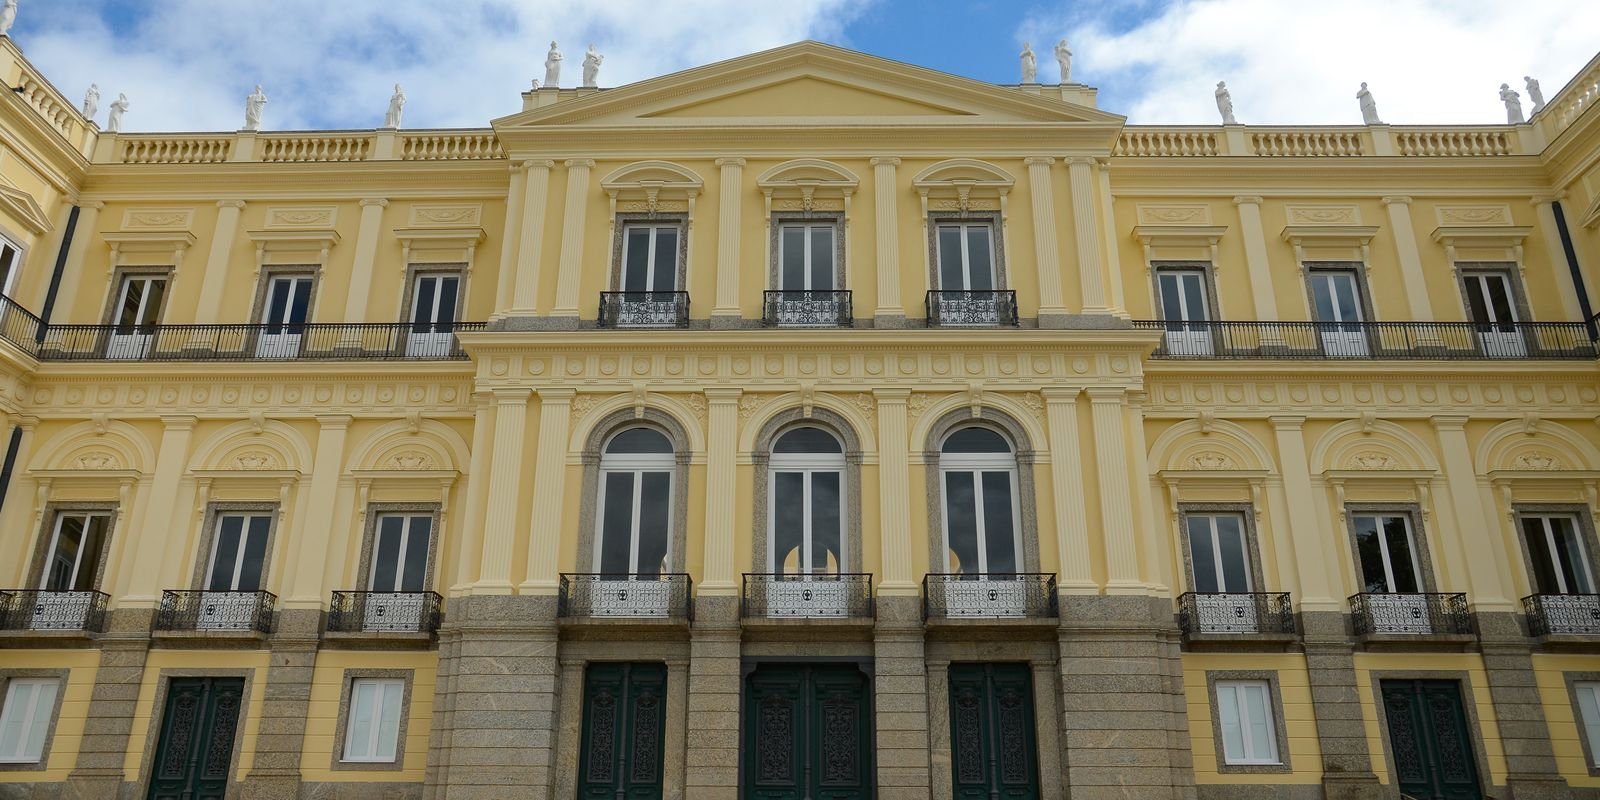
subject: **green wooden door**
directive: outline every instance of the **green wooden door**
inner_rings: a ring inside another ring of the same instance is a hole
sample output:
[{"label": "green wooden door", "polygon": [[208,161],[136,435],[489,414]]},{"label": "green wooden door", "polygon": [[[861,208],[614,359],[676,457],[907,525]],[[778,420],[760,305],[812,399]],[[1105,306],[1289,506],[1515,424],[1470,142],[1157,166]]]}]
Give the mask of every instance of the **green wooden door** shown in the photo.
[{"label": "green wooden door", "polygon": [[1439,680],[1385,680],[1380,683],[1399,791],[1420,800],[1477,800],[1482,797],[1468,724],[1458,682]]},{"label": "green wooden door", "polygon": [[594,663],[586,671],[580,752],[578,797],[587,800],[657,800],[663,796],[663,744],[665,731],[666,667],[658,663]]},{"label": "green wooden door", "polygon": [[149,800],[224,800],[242,703],[244,682],[242,678],[173,678],[169,686],[148,796]]},{"label": "green wooden door", "polygon": [[1039,797],[1031,670],[1026,664],[995,664],[963,663],[952,664],[949,671],[952,775],[956,800],[1032,800]]},{"label": "green wooden door", "polygon": [[743,737],[743,796],[748,800],[863,800],[872,796],[871,728],[866,676],[854,665],[817,664],[813,665],[763,665],[750,674],[745,685]]}]

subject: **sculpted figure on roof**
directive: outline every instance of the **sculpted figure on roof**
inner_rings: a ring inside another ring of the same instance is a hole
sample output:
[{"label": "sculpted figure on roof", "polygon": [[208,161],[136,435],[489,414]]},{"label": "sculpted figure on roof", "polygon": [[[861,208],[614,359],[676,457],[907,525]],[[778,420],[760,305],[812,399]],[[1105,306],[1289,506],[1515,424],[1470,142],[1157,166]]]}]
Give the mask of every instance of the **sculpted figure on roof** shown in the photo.
[{"label": "sculpted figure on roof", "polygon": [[558,48],[557,42],[552,40],[545,62],[546,73],[543,85],[549,88],[555,88],[559,86],[561,63],[564,57]]}]

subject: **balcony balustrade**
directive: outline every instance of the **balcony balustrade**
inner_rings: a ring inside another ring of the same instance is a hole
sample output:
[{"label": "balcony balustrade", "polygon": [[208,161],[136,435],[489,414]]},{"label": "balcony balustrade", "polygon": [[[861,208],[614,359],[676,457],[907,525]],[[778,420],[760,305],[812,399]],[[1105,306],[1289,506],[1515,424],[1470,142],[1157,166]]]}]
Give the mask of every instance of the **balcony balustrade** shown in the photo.
[{"label": "balcony balustrade", "polygon": [[1179,628],[1185,636],[1217,634],[1232,635],[1291,635],[1297,632],[1289,593],[1190,593],[1179,596]]},{"label": "balcony balustrade", "polygon": [[1536,359],[1593,360],[1600,356],[1600,350],[1595,341],[1596,321],[1566,323],[1376,322],[1344,323],[1314,322],[1277,322],[1136,320],[1134,328],[1164,331],[1164,338],[1153,357],[1172,359],[1250,359],[1275,360],[1348,359],[1443,360],[1511,360]]},{"label": "balcony balustrade", "polygon": [[164,590],[154,624],[155,630],[174,632],[246,632],[271,633],[276,596],[268,591],[224,591]]},{"label": "balcony balustrade", "polygon": [[0,591],[0,630],[15,631],[68,631],[103,632],[105,620],[108,595],[102,592],[89,590],[63,591],[9,589]]},{"label": "balcony balustrade", "polygon": [[456,337],[457,332],[484,329],[485,323],[462,322],[425,325],[410,323],[349,323],[178,325],[48,325],[31,351],[44,361],[200,361],[355,360],[403,361],[408,360],[458,360],[467,358]]},{"label": "balcony balustrade", "polygon": [[743,616],[748,619],[871,619],[875,616],[870,574],[801,575],[745,574],[741,602]]},{"label": "balcony balustrade", "polygon": [[1012,290],[931,290],[926,294],[926,310],[929,327],[1014,327],[1019,324],[1017,310],[1016,292]]},{"label": "balcony balustrade", "polygon": [[1419,593],[1397,594],[1362,593],[1349,598],[1353,617],[1354,631],[1357,636],[1376,635],[1469,635],[1474,632],[1465,593]]},{"label": "balcony balustrade", "polygon": [[616,618],[692,620],[691,581],[687,574],[670,574],[648,575],[621,573],[560,574],[558,617],[570,619],[612,619]]},{"label": "balcony balustrade", "polygon": [[1522,598],[1531,636],[1565,635],[1600,635],[1600,594],[1541,594]]},{"label": "balcony balustrade", "polygon": [[1042,573],[990,573],[986,574],[927,574],[923,580],[924,619],[1002,619],[1051,618],[1059,616],[1055,574]]},{"label": "balcony balustrade", "polygon": [[687,328],[689,323],[689,293],[676,291],[624,291],[624,292],[601,292],[598,326],[604,328]]},{"label": "balcony balustrade", "polygon": [[328,631],[338,633],[381,633],[434,634],[440,626],[442,599],[439,594],[432,592],[380,592],[334,591],[332,596],[327,625]]},{"label": "balcony balustrade", "polygon": [[784,327],[850,327],[853,321],[852,294],[849,290],[769,290],[764,293],[764,323],[769,326]]}]

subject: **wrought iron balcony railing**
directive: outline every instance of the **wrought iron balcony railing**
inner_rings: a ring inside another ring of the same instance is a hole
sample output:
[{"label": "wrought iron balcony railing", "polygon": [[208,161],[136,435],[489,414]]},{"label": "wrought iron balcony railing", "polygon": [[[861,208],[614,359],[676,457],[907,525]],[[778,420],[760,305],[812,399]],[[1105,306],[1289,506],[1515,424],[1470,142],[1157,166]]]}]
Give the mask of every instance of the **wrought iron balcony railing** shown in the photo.
[{"label": "wrought iron balcony railing", "polygon": [[870,574],[801,575],[744,574],[741,603],[743,617],[752,619],[827,618],[871,619],[875,615]]},{"label": "wrought iron balcony railing", "polygon": [[209,325],[46,325],[35,350],[38,359],[51,361],[199,361],[376,360],[384,361],[457,360],[467,358],[455,335],[459,331],[481,330],[487,323],[463,322],[431,325],[407,323],[324,323],[289,325],[233,324]]},{"label": "wrought iron balcony railing", "polygon": [[1355,635],[1389,634],[1412,635],[1470,635],[1474,631],[1465,593],[1401,593],[1391,594],[1363,593],[1349,597],[1353,618]]},{"label": "wrought iron balcony railing", "polygon": [[440,625],[442,600],[439,594],[432,592],[373,592],[335,591],[332,595],[327,627],[330,632],[347,633],[435,633]]},{"label": "wrought iron balcony railing", "polygon": [[108,595],[102,592],[89,590],[61,591],[12,589],[0,591],[0,630],[71,631],[102,632],[104,627]]},{"label": "wrought iron balcony railing", "polygon": [[1295,634],[1296,628],[1289,593],[1201,593],[1189,592],[1179,596],[1179,628],[1184,635],[1225,634]]},{"label": "wrought iron balcony railing", "polygon": [[957,619],[1052,618],[1059,615],[1055,575],[1046,573],[990,573],[986,574],[927,574],[923,582],[923,610],[925,619]]},{"label": "wrought iron balcony railing", "polygon": [[268,591],[222,591],[164,590],[160,606],[156,614],[154,628],[160,631],[250,631],[271,634],[276,596]]},{"label": "wrought iron balcony railing", "polygon": [[18,347],[31,354],[36,352],[37,343],[43,326],[40,318],[7,296],[0,295],[0,338]]},{"label": "wrought iron balcony railing", "polygon": [[1530,636],[1560,635],[1600,635],[1600,594],[1540,594],[1526,597],[1522,600],[1527,618]]},{"label": "wrought iron balcony railing", "polygon": [[933,290],[926,293],[927,324],[932,327],[998,327],[1019,325],[1015,290]]},{"label": "wrought iron balcony railing", "polygon": [[850,327],[853,321],[852,292],[848,290],[769,290],[764,293],[764,323],[769,326],[786,327]]},{"label": "wrought iron balcony railing", "polygon": [[679,291],[624,291],[624,292],[601,292],[598,326],[605,328],[669,327],[686,328],[689,323],[689,293]]},{"label": "wrought iron balcony railing", "polygon": [[691,581],[687,574],[642,575],[622,573],[602,573],[568,574],[560,574],[558,616],[565,618],[644,618],[692,620]]},{"label": "wrought iron balcony railing", "polygon": [[1532,359],[1595,360],[1599,355],[1593,323],[1575,322],[1477,324],[1468,322],[1363,322],[1359,323],[1210,321],[1198,322],[1147,320],[1134,322],[1134,328],[1164,331],[1163,341],[1154,354],[1156,358],[1295,360],[1322,359],[1466,360],[1509,360]]}]

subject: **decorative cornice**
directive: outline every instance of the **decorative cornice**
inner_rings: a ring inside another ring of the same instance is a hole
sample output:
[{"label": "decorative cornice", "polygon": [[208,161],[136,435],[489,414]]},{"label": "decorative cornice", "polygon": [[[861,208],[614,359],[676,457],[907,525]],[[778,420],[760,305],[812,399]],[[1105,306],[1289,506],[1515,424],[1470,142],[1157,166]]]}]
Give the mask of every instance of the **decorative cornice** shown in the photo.
[{"label": "decorative cornice", "polygon": [[360,206],[364,208],[376,206],[381,208],[389,205],[389,200],[385,198],[364,198],[359,201]]},{"label": "decorative cornice", "polygon": [[740,157],[722,157],[714,160],[714,165],[720,168],[731,167],[743,167],[747,164],[746,159]]},{"label": "decorative cornice", "polygon": [[897,157],[874,157],[870,159],[870,165],[874,167],[883,166],[889,166],[894,167],[901,164],[901,159]]},{"label": "decorative cornice", "polygon": [[245,200],[239,199],[225,199],[216,202],[216,207],[221,208],[228,208],[241,209],[245,208],[247,204]]}]

